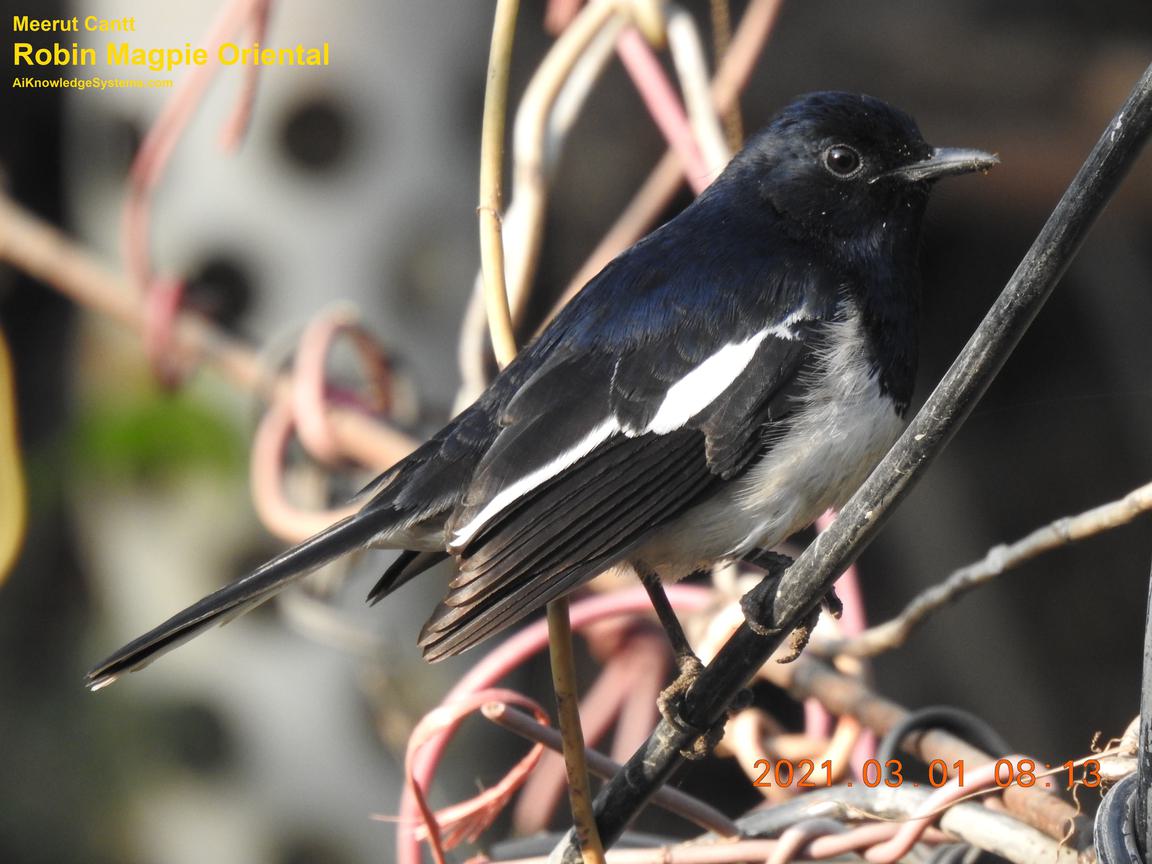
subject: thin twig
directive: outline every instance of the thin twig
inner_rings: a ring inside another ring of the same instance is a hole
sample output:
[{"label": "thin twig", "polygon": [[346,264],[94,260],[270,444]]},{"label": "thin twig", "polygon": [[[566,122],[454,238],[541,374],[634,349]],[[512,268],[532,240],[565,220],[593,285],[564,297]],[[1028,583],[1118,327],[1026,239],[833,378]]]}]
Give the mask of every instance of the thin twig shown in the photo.
[{"label": "thin twig", "polygon": [[[642,235],[672,199],[683,180],[679,158],[669,149],[645,180],[638,192],[573,278],[552,310],[551,317],[574,296],[576,292],[613,258]],[[750,76],[776,20],[783,0],[752,0],[741,20],[728,52],[720,61],[711,86],[712,98],[718,111],[722,111],[734,104]]]},{"label": "thin twig", "polygon": [[[720,836],[729,837],[738,836],[740,832],[735,823],[710,805],[679,790],[665,787],[653,796],[652,803]],[[559,752],[563,747],[561,735],[553,728],[534,721],[525,713],[502,703],[491,703],[483,709],[483,715],[493,722],[534,742],[541,743],[550,749]],[[585,753],[589,770],[597,776],[607,778],[621,768],[619,764],[597,750],[586,748]]]},{"label": "thin twig", "polygon": [[519,0],[498,0],[492,36],[485,94],[481,144],[480,190],[478,210],[480,226],[480,248],[488,322],[497,361],[502,368],[511,362],[517,351],[505,280],[504,253],[501,234],[502,194],[502,173],[510,64]]},{"label": "thin twig", "polygon": [[580,718],[575,665],[568,599],[561,598],[548,603],[547,608],[550,658],[563,753],[569,788],[569,796],[575,834],[585,864],[604,864],[604,853],[594,817],[583,735]]},{"label": "thin twig", "polygon": [[[622,761],[643,741],[656,721],[658,696],[666,681],[672,654],[668,641],[657,626],[639,626],[632,618],[600,623],[583,631],[587,647],[593,659],[601,664],[600,672],[581,698],[580,711],[586,750],[594,747],[611,733],[613,758]],[[546,829],[561,797],[566,795],[568,786],[564,761],[560,754],[546,754],[517,799],[513,814],[513,828],[517,834],[534,834]]]},{"label": "thin twig", "polygon": [[[720,58],[727,55],[732,39],[730,0],[710,0],[710,15],[715,56]],[[733,151],[739,150],[743,142],[743,123],[738,96],[722,115],[728,147]]]},{"label": "thin twig", "polygon": [[[810,823],[813,819],[832,820],[845,823],[862,819],[879,820],[899,830],[899,824],[914,816],[930,795],[930,790],[915,788],[909,783],[892,787],[881,785],[872,789],[857,782],[853,787],[837,786],[813,790],[786,803],[756,810],[736,821],[748,837],[782,837],[792,827]],[[954,803],[940,815],[940,828],[963,841],[1011,861],[1022,863],[1074,864],[1086,860],[1073,849],[1006,814],[972,801]],[[814,859],[820,854],[844,852],[843,843],[862,828],[853,828],[843,834],[825,837],[813,842],[804,852],[806,858]]]},{"label": "thin twig", "polygon": [[[657,787],[668,781],[683,759],[681,752],[695,738],[691,728],[708,729],[721,720],[730,702],[833,585],[840,572],[857,557],[955,433],[991,383],[1071,262],[1092,224],[1116,190],[1152,132],[1152,70],[1149,66],[1086,160],[995,304],[929,399],[882,462],[840,512],[832,527],[818,536],[781,578],[776,588],[771,620],[762,622],[770,635],[762,636],[744,623],[684,696],[683,724],[663,720],[647,741],[597,797],[596,810],[602,838],[611,845]],[[571,836],[562,842],[565,862],[579,860]]]},{"label": "thin twig", "polygon": [[[547,621],[540,620],[514,633],[489,652],[458,681],[444,699],[444,704],[456,701],[485,688],[493,687],[506,676],[548,645]],[[627,616],[651,614],[652,608],[646,590],[638,587],[586,598],[573,603],[570,610],[572,627],[579,632],[597,622]],[[418,843],[413,832],[404,828],[420,818],[419,805],[408,786],[402,792],[398,820],[401,829],[396,832],[397,848],[396,860],[402,864],[418,864],[422,860]],[[418,782],[427,789],[450,740],[449,731],[443,731],[428,741],[414,760],[413,773]],[[674,609],[688,614],[697,613],[713,604],[711,590],[697,586],[680,584],[667,586],[667,592]]]},{"label": "thin twig", "polygon": [[[821,662],[803,654],[792,664],[767,664],[761,673],[765,678],[797,698],[818,698],[834,715],[854,717],[877,734],[882,735],[905,720],[909,712],[905,708],[878,694],[862,681],[843,674]],[[1009,785],[1004,791],[1003,799],[1006,808],[1017,818],[1057,841],[1066,835],[1069,824],[1081,824],[1076,808],[1038,786]],[[901,747],[927,764],[934,759],[942,759],[949,765],[961,760],[967,772],[1004,754],[989,754],[941,728],[912,732],[902,740]],[[1090,844],[1090,837],[1080,837]]]},{"label": "thin twig", "polygon": [[[125,278],[108,269],[102,262],[63,233],[0,194],[0,258],[85,307],[113,319],[139,335],[145,328],[143,306]],[[191,357],[214,368],[228,382],[239,389],[256,394],[270,402],[277,397],[290,398],[290,379],[271,373],[254,350],[198,315],[182,312],[174,327],[173,350],[179,355]],[[329,406],[331,426],[344,454],[364,465],[382,469],[392,465],[416,446],[411,437],[358,411]]]},{"label": "thin twig", "polygon": [[15,564],[22,546],[25,534],[27,513],[25,483],[21,465],[15,385],[10,352],[2,330],[0,330],[0,511],[6,515],[0,520],[0,585],[4,582],[9,571]]},{"label": "thin twig", "polygon": [[[503,368],[514,359],[517,351],[505,277],[504,251],[501,235],[501,192],[505,126],[508,97],[508,81],[519,0],[498,0],[489,59],[482,134],[479,208],[482,268],[489,328],[498,364]],[[564,744],[563,753],[567,772],[574,831],[584,864],[603,864],[604,856],[592,810],[592,798],[584,754],[568,602],[562,598],[547,604],[550,653],[559,724]]]},{"label": "thin twig", "polygon": [[[502,215],[503,249],[506,261],[505,274],[514,326],[525,309],[542,243],[548,191],[564,143],[587,98],[612,57],[616,37],[626,22],[613,0],[597,0],[582,9],[549,50],[525,89],[516,113],[512,135],[513,165],[510,203]],[[477,276],[461,328],[459,352],[461,384],[456,406],[460,410],[478,396],[485,386],[484,357],[489,338],[485,318],[485,289],[482,271]]]},{"label": "thin twig", "polygon": [[854,637],[837,640],[823,640],[812,646],[822,654],[861,657],[874,656],[903,645],[917,628],[933,613],[969,592],[1027,561],[1044,553],[1126,524],[1152,509],[1152,482],[1132,491],[1122,498],[1070,517],[1064,517],[1036,530],[1014,543],[994,547],[980,560],[955,571],[945,580],[919,594],[893,619],[873,627]]}]

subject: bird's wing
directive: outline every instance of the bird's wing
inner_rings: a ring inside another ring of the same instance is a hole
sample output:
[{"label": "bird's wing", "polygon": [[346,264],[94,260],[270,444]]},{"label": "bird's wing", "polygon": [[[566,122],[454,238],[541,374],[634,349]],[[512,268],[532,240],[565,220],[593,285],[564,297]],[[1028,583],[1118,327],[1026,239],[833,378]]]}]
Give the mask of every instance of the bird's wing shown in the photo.
[{"label": "bird's wing", "polygon": [[509,401],[499,421],[503,427],[479,465],[448,526],[450,548],[459,558],[460,571],[420,639],[428,660],[457,654],[621,560],[658,526],[678,516],[744,470],[768,446],[765,432],[791,412],[819,346],[819,326],[833,314],[834,303],[810,303],[763,309],[721,332],[710,318],[685,307],[670,311],[681,320],[659,324],[667,339],[637,339],[624,350],[553,351]]}]

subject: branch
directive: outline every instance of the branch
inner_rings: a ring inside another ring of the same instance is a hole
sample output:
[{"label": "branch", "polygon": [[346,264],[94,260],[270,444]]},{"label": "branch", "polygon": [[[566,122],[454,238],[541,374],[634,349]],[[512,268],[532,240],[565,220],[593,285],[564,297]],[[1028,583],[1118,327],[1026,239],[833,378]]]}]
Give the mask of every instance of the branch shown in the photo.
[{"label": "branch", "polygon": [[[891,823],[903,822],[919,809],[931,791],[905,785],[894,787],[881,786],[870,788],[857,784],[852,787],[838,786],[812,790],[784,804],[756,810],[737,821],[747,836],[757,838],[779,836],[782,845],[790,832],[818,820],[846,823],[861,819],[862,814]],[[1075,850],[1003,813],[971,801],[949,806],[939,817],[940,828],[963,841],[1014,862],[1049,862],[1053,864],[1075,864],[1082,859]],[[810,844],[805,852],[806,858],[814,858],[816,850]]]},{"label": "branch", "polygon": [[934,612],[1009,570],[1044,553],[1126,524],[1152,509],[1152,482],[1132,491],[1122,498],[1097,507],[1077,515],[1056,520],[1013,543],[992,548],[981,560],[954,571],[948,578],[924,591],[912,600],[897,617],[868,629],[857,636],[834,640],[823,640],[812,647],[824,656],[843,655],[855,657],[871,657],[903,645],[915,630]]},{"label": "branch", "polygon": [[14,378],[10,353],[4,334],[0,329],[0,510],[6,514],[0,522],[0,585],[15,565],[23,545],[27,520],[26,487],[23,475],[19,442],[17,407]]},{"label": "branch", "polygon": [[[0,194],[0,259],[65,295],[78,304],[113,319],[139,335],[146,328],[146,312],[125,278],[109,269],[93,255],[57,229]],[[173,327],[173,350],[179,356],[212,366],[222,377],[237,388],[258,395],[270,403],[276,398],[291,399],[290,378],[270,373],[255,350],[198,315],[182,311]],[[334,435],[348,457],[380,470],[390,466],[413,449],[416,443],[405,434],[358,411],[329,406],[329,417]]]},{"label": "branch", "polygon": [[[764,671],[769,681],[788,691],[795,699],[816,698],[834,715],[853,717],[880,736],[903,723],[909,716],[908,710],[871,690],[863,681],[841,673],[826,664],[805,655],[792,664],[769,664]],[[1081,828],[1086,823],[1073,806],[1038,786],[1026,787],[1013,784],[1004,789],[1003,797],[1004,807],[1017,818],[1057,841],[1068,834],[1069,823]],[[933,728],[909,733],[900,743],[900,748],[927,763],[934,759],[943,759],[949,764],[962,760],[966,771],[994,760],[1004,754],[989,754],[946,730]],[[1090,832],[1084,832],[1086,842],[1091,844]]]},{"label": "branch", "polygon": [[[510,64],[519,0],[498,0],[490,51],[482,130],[479,207],[481,259],[488,324],[498,365],[503,369],[514,359],[517,350],[505,276],[504,248],[501,233],[501,189]],[[578,694],[568,600],[562,597],[547,605],[551,667],[568,782],[574,834],[584,864],[603,864],[604,854],[595,823],[579,710]]]},{"label": "branch", "polygon": [[[662,788],[653,796],[652,803],[686,819],[722,837],[734,837],[740,834],[740,828],[722,813],[705,802],[674,788]],[[554,728],[535,721],[525,713],[504,703],[492,702],[482,708],[483,715],[494,723],[536,743],[540,743],[554,751],[562,752],[562,735]],[[619,764],[597,750],[585,749],[589,771],[602,778],[609,777],[620,768]]]},{"label": "branch", "polygon": [[562,751],[567,777],[574,836],[585,864],[604,864],[604,851],[598,832],[594,812],[583,733],[581,722],[568,598],[560,598],[547,604],[550,661],[562,746]]},{"label": "branch", "polygon": [[480,246],[487,315],[494,349],[499,365],[504,368],[517,353],[505,280],[504,252],[501,234],[502,197],[501,192],[505,123],[507,112],[508,86],[512,47],[519,4],[518,0],[498,0],[491,44],[484,104],[481,147],[480,188],[478,211],[480,222]]},{"label": "branch", "polygon": [[[863,551],[893,510],[951,438],[997,374],[1063,274],[1088,231],[1138,155],[1152,128],[1152,69],[1150,65],[1096,145],[987,316],[896,445],[839,514],[834,524],[814,541],[779,580],[768,637],[759,636],[744,622],[684,697],[684,724],[675,725],[663,719],[646,742],[597,797],[596,810],[602,838],[611,845],[657,787],[668,781],[683,760],[679,752],[693,742],[692,728],[711,728],[724,716],[727,706],[788,635],[832,587],[837,576]],[[565,863],[580,860],[570,835],[563,842]]]}]

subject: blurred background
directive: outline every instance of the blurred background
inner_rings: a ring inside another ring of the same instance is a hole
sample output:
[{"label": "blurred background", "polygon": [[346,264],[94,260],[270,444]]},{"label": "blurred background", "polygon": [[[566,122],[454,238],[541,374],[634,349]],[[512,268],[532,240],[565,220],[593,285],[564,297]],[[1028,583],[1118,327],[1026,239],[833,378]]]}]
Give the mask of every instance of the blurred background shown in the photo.
[{"label": "blurred background", "polygon": [[[353,562],[326,606],[295,597],[210,634],[111,689],[92,696],[81,687],[84,670],[110,650],[282,547],[258,525],[247,491],[247,448],[261,407],[205,370],[176,395],[154,385],[137,339],[0,263],[0,323],[13,351],[31,518],[24,552],[0,593],[0,862],[352,864],[392,859],[393,827],[371,816],[397,812],[405,734],[473,661],[468,657],[430,668],[419,661],[415,636],[448,577],[440,570],[369,611],[360,601],[389,559],[383,552]],[[176,152],[155,202],[152,249],[159,268],[188,275],[196,302],[280,364],[312,314],[350,300],[394,358],[407,397],[398,421],[419,437],[448,419],[459,380],[454,350],[478,261],[475,203],[484,75],[493,3],[340,0],[329,4],[275,4],[266,45],[330,42],[330,67],[265,69],[247,139],[236,156],[221,154],[216,137],[242,83],[239,74],[222,74]],[[998,293],[1109,118],[1152,57],[1152,5],[1143,0],[1043,2],[790,0],[784,8],[741,104],[750,131],[797,94],[822,88],[864,91],[908,109],[932,144],[996,150],[1004,163],[991,176],[946,184],[934,195],[924,243],[924,338],[918,402],[939,378]],[[1152,157],[1146,154],[1092,233],[1073,267],[977,411],[860,561],[869,621],[889,618],[922,587],[1043,523],[1120,497],[1152,476]],[[983,715],[1014,747],[1055,763],[1086,754],[1095,734],[1118,736],[1136,713],[1152,536],[1147,519],[1033,562],[938,615],[906,646],[874,663],[876,689],[910,708],[947,702]],[[117,234],[129,165],[167,91],[68,92],[0,88],[0,181],[5,192],[120,268]],[[540,315],[560,293],[665,148],[619,63],[609,65],[559,163],[535,295]],[[154,6],[129,0],[40,1],[35,16],[135,16],[140,45],[196,44],[218,11],[214,0]],[[477,722],[451,752],[438,802],[454,800],[493,780],[523,748]],[[522,3],[511,89],[519,95],[550,44],[541,0]],[[683,782],[735,813],[758,797],[735,775],[695,768]],[[333,606],[353,625],[358,642],[324,628]],[[0,22],[34,10],[2,0]],[[707,31],[708,3],[685,3]],[[546,698],[545,672],[521,683]],[[339,480],[353,493],[362,476]]]}]

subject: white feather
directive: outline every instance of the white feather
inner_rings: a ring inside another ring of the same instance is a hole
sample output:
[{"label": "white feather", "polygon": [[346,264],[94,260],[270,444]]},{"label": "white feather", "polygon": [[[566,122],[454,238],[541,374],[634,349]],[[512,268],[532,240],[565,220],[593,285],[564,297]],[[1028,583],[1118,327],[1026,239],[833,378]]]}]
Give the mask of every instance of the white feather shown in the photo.
[{"label": "white feather", "polygon": [[546,464],[508,486],[495,495],[468,524],[457,530],[452,536],[451,547],[458,548],[466,544],[479,528],[506,507],[525,494],[572,465],[620,429],[612,417],[597,426],[575,445]]},{"label": "white feather", "polygon": [[651,422],[642,429],[623,428],[612,417],[597,426],[575,445],[546,464],[501,490],[467,524],[454,532],[450,546],[457,549],[465,545],[483,525],[521,497],[574,464],[614,434],[621,431],[632,437],[648,433],[666,434],[680,428],[715,401],[746,369],[760,345],[769,336],[790,340],[797,338],[790,328],[806,316],[803,309],[787,317],[783,323],[761,331],[741,342],[726,345],[710,356],[670,387]]},{"label": "white feather", "polygon": [[794,338],[785,324],[761,331],[742,342],[728,344],[702,362],[669,389],[651,422],[639,434],[650,432],[665,434],[680,428],[718,398],[739,376],[747,367],[759,346],[768,335],[779,335],[781,330],[784,338]]},{"label": "white feather", "polygon": [[828,508],[842,504],[863,481],[899,435],[904,425],[889,398],[881,394],[878,380],[869,365],[863,332],[857,315],[849,314],[846,320],[826,326],[819,370],[812,375],[810,388],[794,415],[788,432],[739,480],[662,528],[629,558],[669,579],[680,578],[718,560],[739,558],[754,548],[772,548],[812,522]]}]

